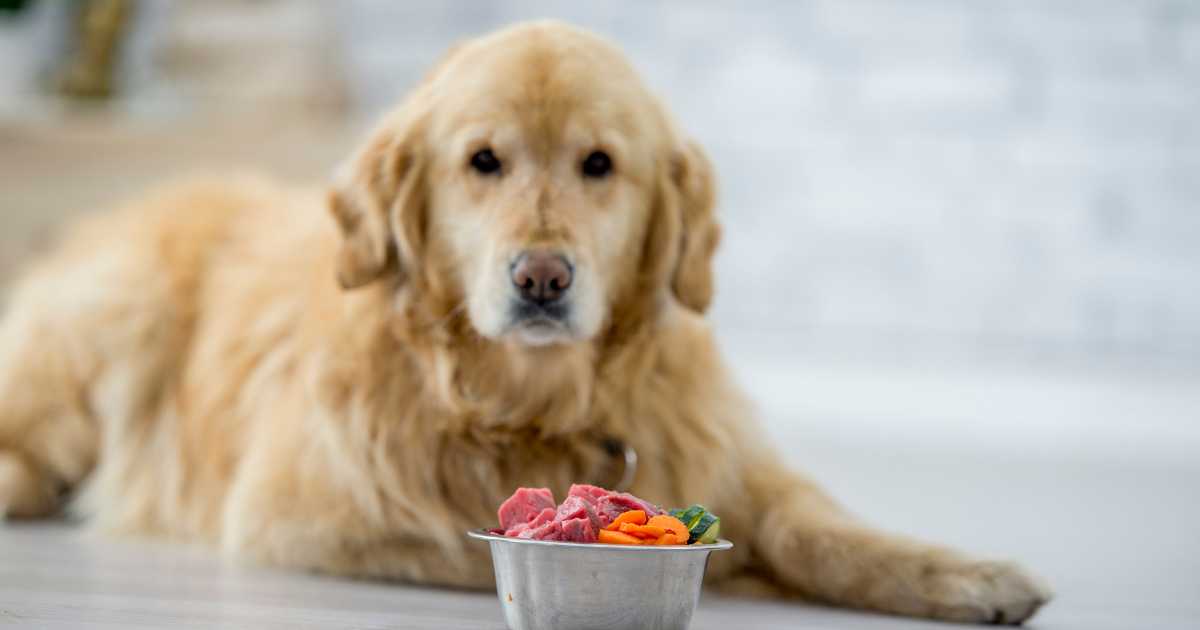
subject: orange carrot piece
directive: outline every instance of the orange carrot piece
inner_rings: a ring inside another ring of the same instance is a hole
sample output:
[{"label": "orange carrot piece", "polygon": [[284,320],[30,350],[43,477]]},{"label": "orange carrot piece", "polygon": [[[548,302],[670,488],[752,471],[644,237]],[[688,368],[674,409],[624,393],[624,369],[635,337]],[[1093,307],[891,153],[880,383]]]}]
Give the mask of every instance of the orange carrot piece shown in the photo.
[{"label": "orange carrot piece", "polygon": [[619,528],[619,531],[628,534],[642,538],[656,539],[662,536],[667,531],[659,527],[644,525],[637,525],[630,523],[622,523]]},{"label": "orange carrot piece", "polygon": [[637,525],[645,525],[647,522],[647,517],[645,511],[641,510],[631,510],[622,513],[608,525],[604,528],[611,531],[618,531],[622,523],[631,523]]},{"label": "orange carrot piece", "polygon": [[617,531],[633,536],[643,537],[639,530],[641,526],[630,523],[621,523]]},{"label": "orange carrot piece", "polygon": [[642,539],[630,535],[622,532],[606,530],[600,530],[598,533],[598,542],[607,544],[628,545],[639,545],[644,544]]},{"label": "orange carrot piece", "polygon": [[655,516],[648,521],[646,525],[658,527],[671,532],[678,538],[682,538],[686,541],[690,536],[689,531],[684,523],[674,516],[664,514]]},{"label": "orange carrot piece", "polygon": [[656,545],[686,545],[688,538],[686,537],[682,538],[675,536],[672,532],[668,532],[653,542]]}]

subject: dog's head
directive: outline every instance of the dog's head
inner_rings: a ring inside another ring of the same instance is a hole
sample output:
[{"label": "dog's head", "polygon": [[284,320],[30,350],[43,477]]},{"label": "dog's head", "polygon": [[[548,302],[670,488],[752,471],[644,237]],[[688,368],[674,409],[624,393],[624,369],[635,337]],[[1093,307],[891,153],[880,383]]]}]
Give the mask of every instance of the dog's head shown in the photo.
[{"label": "dog's head", "polygon": [[711,259],[720,233],[713,215],[713,185],[710,166],[698,147],[680,137],[670,119],[616,48],[598,37],[561,24],[544,22],[519,26],[461,45],[449,54],[378,129],[343,170],[330,195],[330,207],[345,236],[337,262],[339,282],[348,290],[388,277],[412,299],[465,305],[472,328],[484,337],[532,346],[583,341],[593,338],[624,309],[657,309],[670,299],[698,312],[705,311],[712,297]]}]

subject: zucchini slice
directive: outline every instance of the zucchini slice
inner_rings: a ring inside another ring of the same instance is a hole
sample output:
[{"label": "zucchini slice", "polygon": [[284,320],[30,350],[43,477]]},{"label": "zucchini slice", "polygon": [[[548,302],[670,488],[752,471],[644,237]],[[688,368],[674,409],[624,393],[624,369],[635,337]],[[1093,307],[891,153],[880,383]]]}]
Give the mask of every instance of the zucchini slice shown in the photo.
[{"label": "zucchini slice", "polygon": [[683,522],[690,532],[689,544],[699,543],[708,544],[716,541],[720,530],[720,518],[708,511],[703,505],[696,504],[686,508],[671,510],[670,514]]},{"label": "zucchini slice", "polygon": [[701,544],[710,544],[716,542],[719,536],[720,530],[720,518],[706,512],[696,527],[690,530],[692,538],[691,542],[695,542]]}]

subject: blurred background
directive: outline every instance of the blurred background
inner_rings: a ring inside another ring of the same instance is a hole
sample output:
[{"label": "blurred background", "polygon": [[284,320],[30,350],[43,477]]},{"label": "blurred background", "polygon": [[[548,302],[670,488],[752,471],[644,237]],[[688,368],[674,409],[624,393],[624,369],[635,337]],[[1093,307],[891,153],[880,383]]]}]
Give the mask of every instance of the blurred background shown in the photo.
[{"label": "blurred background", "polygon": [[[1195,532],[1200,453],[1200,2],[1189,0],[1078,1],[802,0],[791,2],[536,2],[196,0],[63,2],[0,1],[0,278],[40,244],[63,218],[103,208],[165,176],[252,168],[299,182],[323,181],[375,117],[397,100],[450,44],[522,18],[558,17],[597,31],[618,42],[718,165],[726,237],[718,261],[718,298],[712,315],[738,376],[759,403],[773,438],[797,461],[867,514],[902,530],[1041,561],[1058,581],[1111,579],[1116,566],[1132,587],[1173,574],[1192,578],[1156,587],[1156,598],[1196,591],[1200,558]],[[1137,543],[1098,557],[1085,549],[1133,537]],[[999,531],[979,514],[1018,514]]]}]

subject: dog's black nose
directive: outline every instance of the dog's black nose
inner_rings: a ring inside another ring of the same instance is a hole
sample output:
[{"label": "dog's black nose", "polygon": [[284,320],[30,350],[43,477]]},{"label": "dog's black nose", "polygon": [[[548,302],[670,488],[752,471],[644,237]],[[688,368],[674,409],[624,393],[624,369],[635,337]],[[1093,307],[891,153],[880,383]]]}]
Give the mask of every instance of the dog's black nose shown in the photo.
[{"label": "dog's black nose", "polygon": [[524,300],[540,303],[546,303],[560,299],[571,286],[573,275],[572,268],[563,255],[543,250],[533,250],[522,253],[511,267],[511,281]]}]

